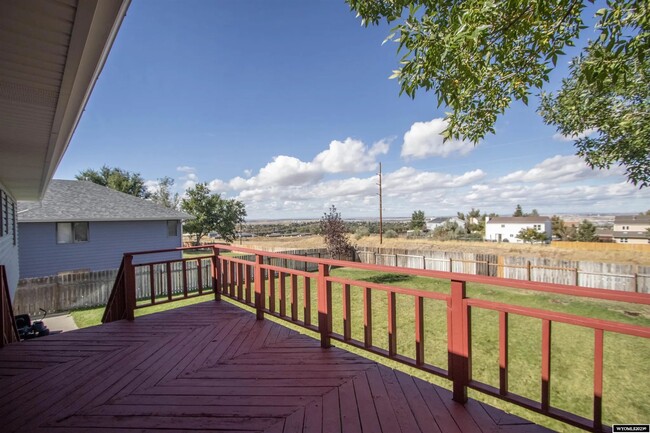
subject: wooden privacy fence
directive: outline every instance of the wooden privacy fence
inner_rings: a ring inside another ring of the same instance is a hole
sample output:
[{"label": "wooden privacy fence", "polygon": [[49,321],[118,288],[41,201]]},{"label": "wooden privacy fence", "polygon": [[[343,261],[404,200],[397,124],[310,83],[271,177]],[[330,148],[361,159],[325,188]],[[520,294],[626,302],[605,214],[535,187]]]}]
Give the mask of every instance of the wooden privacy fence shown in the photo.
[{"label": "wooden privacy fence", "polygon": [[[540,282],[625,291],[640,293],[650,293],[650,267],[599,263],[583,263],[581,268],[580,262],[571,262],[574,266],[558,266],[546,264],[538,264],[536,260],[547,261],[543,259],[528,259],[516,257],[505,258],[494,254],[471,254],[476,257],[472,259],[461,257],[430,257],[426,255],[385,253],[379,253],[372,251],[358,250],[357,255],[362,263],[430,270],[473,274]],[[607,272],[591,270],[597,267],[611,270]],[[643,271],[634,273],[635,267]]]},{"label": "wooden privacy fence", "polygon": [[[468,297],[467,285],[476,283],[548,294],[649,305],[650,295],[516,280],[448,272],[357,263],[258,251],[232,246],[215,245],[208,248],[212,254],[174,261],[133,265],[133,257],[162,252],[156,251],[125,254],[121,273],[116,282],[102,321],[107,322],[124,318],[134,320],[134,309],[198,295],[208,288],[218,300],[225,296],[254,308],[258,319],[262,320],[266,313],[320,333],[321,347],[328,348],[334,339],[439,376],[451,381],[454,401],[466,403],[468,388],[509,402],[590,431],[609,431],[603,422],[603,402],[608,397],[603,393],[604,361],[604,333],[619,334],[650,340],[650,327],[641,326]],[[554,407],[551,397],[553,344],[552,339],[554,325],[572,325],[590,330],[594,348],[591,363],[593,370],[591,398],[592,402],[592,417],[584,417]],[[541,368],[538,374],[538,398],[531,399],[514,391],[509,385],[512,373],[509,354],[515,341],[510,339],[512,317],[526,317],[541,323]],[[498,385],[473,378],[472,361],[472,339],[477,331],[471,320],[483,317],[475,313],[489,310],[498,316],[498,338],[495,344],[498,351]],[[448,282],[447,291],[441,292],[418,290],[377,282],[340,277],[329,274],[332,267],[343,267],[379,273],[389,276],[396,274],[430,278],[432,282],[443,280]],[[435,365],[426,360],[430,358],[425,341],[426,330],[433,325],[434,317],[425,313],[425,304],[440,307],[446,316],[446,363]],[[161,266],[168,268],[180,265],[183,275],[177,286],[156,276],[156,269]],[[413,324],[413,335],[399,330],[397,311],[398,301],[404,306]],[[136,268],[149,268],[149,292],[137,295]],[[292,261],[303,261],[316,267],[314,272],[288,268],[283,265]],[[414,353],[408,353],[398,342],[398,335],[412,343]],[[387,345],[378,344],[376,329],[386,329]],[[334,320],[342,320],[341,333],[332,332]]]}]

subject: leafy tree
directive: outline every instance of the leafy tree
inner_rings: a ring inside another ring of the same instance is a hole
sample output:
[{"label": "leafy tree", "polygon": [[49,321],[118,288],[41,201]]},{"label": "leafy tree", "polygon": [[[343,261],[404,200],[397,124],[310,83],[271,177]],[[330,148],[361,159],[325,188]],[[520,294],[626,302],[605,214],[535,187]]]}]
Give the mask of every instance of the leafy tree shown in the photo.
[{"label": "leafy tree", "polygon": [[513,217],[522,217],[524,216],[522,208],[520,204],[517,204],[515,211],[513,214]]},{"label": "leafy tree", "polygon": [[567,228],[564,221],[561,217],[555,215],[551,217],[552,231],[552,235],[556,237],[561,240],[567,240],[568,235]]},{"label": "leafy tree", "polygon": [[355,239],[359,240],[360,239],[364,237],[368,237],[370,235],[370,231],[368,227],[359,227],[355,232]]},{"label": "leafy tree", "polygon": [[[585,27],[582,16],[594,12],[596,20],[595,36],[571,63],[569,74],[556,94],[543,94],[539,111],[546,123],[554,125],[565,136],[574,137],[577,151],[591,167],[604,168],[616,163],[625,167],[629,181],[644,188],[650,181],[650,88],[647,84],[650,67],[650,7],[647,0],[612,0],[599,10],[592,0],[567,0],[528,2],[497,0],[479,0],[468,2],[451,2],[439,0],[345,0],[361,18],[364,25],[378,24],[383,19],[396,25],[387,39],[398,43],[398,51],[403,54],[399,69],[391,76],[398,79],[402,92],[413,98],[418,90],[433,91],[440,105],[445,105],[449,111],[445,138],[466,138],[476,143],[488,133],[493,133],[496,120],[515,100],[527,103],[532,89],[542,89],[566,46],[572,46]],[[583,137],[583,132],[597,130],[595,137]]]},{"label": "leafy tree", "polygon": [[411,229],[416,230],[424,230],[426,227],[425,215],[424,211],[420,210],[413,212],[411,220]]},{"label": "leafy tree", "polygon": [[224,199],[218,194],[211,194],[211,193],[206,183],[200,183],[186,191],[186,197],[181,202],[181,209],[194,216],[195,218],[184,223],[184,231],[195,237],[195,245],[199,245],[201,238],[211,232],[217,232],[222,238],[228,242],[233,242],[235,238],[237,226],[245,221],[246,211],[243,203],[234,199]]},{"label": "leafy tree", "polygon": [[384,237],[389,238],[396,238],[398,237],[398,233],[393,229],[389,229],[384,233]]},{"label": "leafy tree", "polygon": [[115,190],[142,198],[148,198],[150,194],[145,186],[144,180],[139,173],[134,173],[118,168],[112,168],[105,165],[98,170],[87,169],[81,172],[74,177],[78,180],[83,180],[92,182]]},{"label": "leafy tree", "polygon": [[530,226],[529,228],[523,228],[517,233],[516,237],[520,239],[524,242],[530,242],[531,244],[537,242],[541,242],[546,240],[546,236],[544,233],[540,232]]},{"label": "leafy tree", "polygon": [[163,206],[173,209],[177,209],[180,203],[180,197],[178,193],[172,194],[171,189],[174,184],[174,180],[168,176],[158,179],[158,186],[156,191],[151,194],[150,199],[154,202]]},{"label": "leafy tree", "polygon": [[525,215],[528,216],[538,217],[540,216],[538,211],[537,209],[533,209],[530,214]]},{"label": "leafy tree", "polygon": [[331,205],[328,213],[324,213],[320,221],[320,230],[321,234],[324,238],[329,255],[333,258],[338,258],[349,253],[353,248],[348,239],[345,225],[339,212],[338,213],[335,205]]},{"label": "leafy tree", "polygon": [[577,229],[576,236],[576,240],[580,242],[592,242],[597,240],[596,234],[596,227],[589,221],[585,219],[580,224]]},{"label": "leafy tree", "polygon": [[459,226],[457,222],[453,221],[448,221],[443,224],[435,228],[432,235],[434,239],[443,241],[450,240],[454,240],[458,238],[465,233],[462,227]]},{"label": "leafy tree", "polygon": [[[472,233],[485,234],[485,222],[486,214],[481,214],[480,210],[472,208],[467,214],[460,212],[457,213],[458,218],[465,221],[465,230],[467,234],[474,234]],[[497,216],[492,214],[489,216]]]}]

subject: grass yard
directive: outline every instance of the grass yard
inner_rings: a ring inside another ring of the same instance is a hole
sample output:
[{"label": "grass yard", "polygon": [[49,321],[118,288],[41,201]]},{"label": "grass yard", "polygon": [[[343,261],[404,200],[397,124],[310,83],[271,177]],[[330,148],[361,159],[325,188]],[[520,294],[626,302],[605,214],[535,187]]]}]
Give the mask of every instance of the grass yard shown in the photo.
[{"label": "grass yard", "polygon": [[[650,381],[650,341],[645,339],[605,333],[603,419],[605,423],[647,423],[650,418],[650,400],[647,394],[647,385]],[[592,330],[572,325],[554,323],[552,328],[551,391],[551,404],[555,407],[589,418],[592,412],[594,334]],[[467,289],[467,296],[500,302],[650,327],[650,307],[595,300],[469,283]],[[510,315],[509,326],[509,391],[539,401],[541,361],[541,320]],[[480,309],[472,309],[472,371],[474,379],[498,387],[499,376],[498,353],[498,313]],[[441,301],[425,299],[425,363],[447,369],[447,331],[446,304]],[[444,293],[449,292],[449,281],[403,275],[342,268],[330,272],[334,276],[356,280]],[[414,298],[406,295],[397,295],[397,341],[399,354],[415,358]],[[373,345],[387,350],[387,296],[383,292],[373,291],[372,307],[373,325]],[[470,396],[559,431],[579,431],[564,424],[480,393],[470,391]],[[363,298],[362,287],[351,286],[352,339],[363,341]],[[344,344],[335,342],[339,346],[446,387],[451,386],[448,381],[384,358],[373,356]],[[332,284],[333,332],[343,334],[341,284]],[[199,297],[136,310],[137,316],[213,299],[211,294]],[[103,308],[71,312],[78,326],[91,326],[100,323]],[[316,277],[311,279],[311,323],[317,324]],[[303,320],[303,278],[298,278],[299,319]],[[276,310],[279,311],[279,283],[276,282]],[[314,334],[290,323],[282,322],[301,332]],[[285,296],[290,296],[289,280]]]}]

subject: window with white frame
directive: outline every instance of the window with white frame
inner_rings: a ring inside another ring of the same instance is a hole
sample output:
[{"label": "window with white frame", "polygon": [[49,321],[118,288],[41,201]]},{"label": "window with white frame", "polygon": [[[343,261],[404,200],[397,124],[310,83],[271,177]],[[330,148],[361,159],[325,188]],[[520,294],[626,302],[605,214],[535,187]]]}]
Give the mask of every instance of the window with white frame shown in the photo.
[{"label": "window with white frame", "polygon": [[57,244],[79,243],[86,242],[89,240],[89,222],[65,222],[63,223],[57,223],[56,233]]}]

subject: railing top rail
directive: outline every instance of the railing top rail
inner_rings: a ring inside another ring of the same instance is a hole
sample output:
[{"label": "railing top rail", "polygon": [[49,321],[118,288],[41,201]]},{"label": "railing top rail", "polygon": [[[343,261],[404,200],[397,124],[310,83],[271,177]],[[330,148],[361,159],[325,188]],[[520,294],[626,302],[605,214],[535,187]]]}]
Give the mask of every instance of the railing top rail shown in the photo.
[{"label": "railing top rail", "polygon": [[382,284],[336,277],[332,276],[328,276],[324,279],[327,281],[359,287],[365,287],[378,290],[417,297],[446,301],[449,299],[449,295],[443,293],[404,288]]},{"label": "railing top rail", "polygon": [[392,266],[369,264],[332,259],[306,257],[298,255],[264,251],[243,247],[224,244],[211,244],[201,246],[183,247],[172,249],[125,253],[131,256],[190,250],[216,248],[214,249],[251,254],[260,254],[266,257],[279,258],[338,267],[344,267],[390,273],[394,273],[456,281],[461,281],[542,292],[563,295],[601,299],[606,300],[650,305],[650,294],[626,292],[604,289],[590,288],[568,285],[554,284],[496,277],[460,273],[444,271],[428,270],[409,268],[396,268]]},{"label": "railing top rail", "polygon": [[595,329],[601,329],[605,331],[614,332],[646,338],[650,338],[650,327],[611,321],[610,320],[598,319],[558,312],[508,304],[474,298],[468,298],[464,301],[470,306],[509,313],[518,315],[550,320],[554,322],[558,322]]}]

